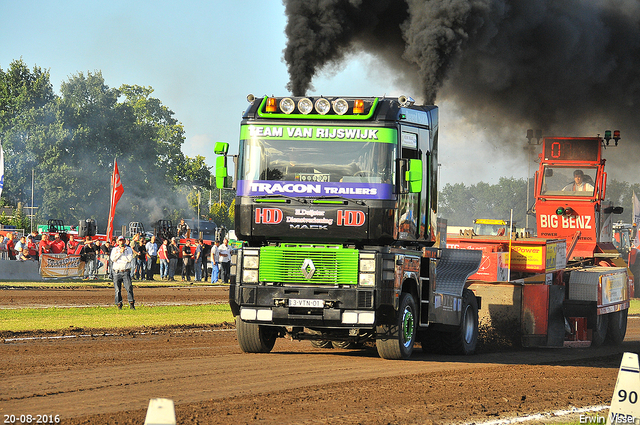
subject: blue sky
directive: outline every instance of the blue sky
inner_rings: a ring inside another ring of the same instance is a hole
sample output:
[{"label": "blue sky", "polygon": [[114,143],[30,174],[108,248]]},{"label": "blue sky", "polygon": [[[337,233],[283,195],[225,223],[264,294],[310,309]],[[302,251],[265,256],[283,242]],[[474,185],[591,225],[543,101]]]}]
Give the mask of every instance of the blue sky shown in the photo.
[{"label": "blue sky", "polygon": [[[214,164],[213,144],[218,141],[230,142],[232,151],[237,148],[241,115],[247,106],[246,95],[287,94],[288,73],[282,58],[286,43],[284,6],[278,0],[200,1],[60,1],[0,0],[2,8],[2,29],[0,33],[0,68],[7,69],[12,60],[22,58],[30,68],[36,65],[50,70],[54,90],[59,93],[60,83],[76,73],[101,71],[108,86],[117,88],[122,84],[150,86],[154,89],[154,96],[175,113],[175,118],[185,126],[186,140],[182,150],[188,156],[203,155],[210,166]],[[526,158],[523,152],[507,152],[491,143],[492,137],[464,120],[454,106],[443,100],[440,105],[440,141],[441,185],[448,183],[496,182],[500,176],[523,178],[527,175]],[[362,53],[349,58],[340,69],[324,70],[313,82],[314,89],[310,94],[376,96],[418,95],[384,72],[386,68],[372,56]]]}]

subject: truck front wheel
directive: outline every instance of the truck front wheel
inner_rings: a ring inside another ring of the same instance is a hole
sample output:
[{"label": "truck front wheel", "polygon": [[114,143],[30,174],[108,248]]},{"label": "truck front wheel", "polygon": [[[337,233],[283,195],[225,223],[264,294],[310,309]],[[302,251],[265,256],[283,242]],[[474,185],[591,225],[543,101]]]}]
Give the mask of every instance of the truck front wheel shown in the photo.
[{"label": "truck front wheel", "polygon": [[398,360],[399,359],[408,359],[412,353],[416,336],[416,326],[417,312],[415,300],[410,293],[402,293],[394,324],[390,325],[381,325],[377,327],[376,346],[379,356],[384,359]]},{"label": "truck front wheel", "polygon": [[269,327],[243,321],[240,316],[236,316],[236,330],[238,342],[242,351],[248,353],[269,353],[273,348],[278,334],[275,329]]},{"label": "truck front wheel", "polygon": [[460,325],[454,332],[442,332],[442,339],[446,352],[450,354],[457,354],[468,355],[474,353],[478,342],[478,311],[477,300],[473,292],[466,288],[463,293],[462,302],[462,312]]}]

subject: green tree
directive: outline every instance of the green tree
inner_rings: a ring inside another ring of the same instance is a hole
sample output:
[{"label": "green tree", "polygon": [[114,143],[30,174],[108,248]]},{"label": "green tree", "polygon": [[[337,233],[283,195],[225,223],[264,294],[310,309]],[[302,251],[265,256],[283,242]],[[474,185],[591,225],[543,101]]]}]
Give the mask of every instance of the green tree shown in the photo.
[{"label": "green tree", "polygon": [[97,219],[100,231],[105,229],[109,207],[111,175],[116,157],[125,191],[119,203],[116,218],[122,217],[121,224],[136,220],[150,225],[158,219],[182,216],[189,208],[180,187],[194,185],[208,189],[209,172],[202,156],[186,157],[181,150],[184,140],[184,127],[173,117],[174,113],[153,96],[153,88],[128,85],[115,89],[108,86],[100,72],[75,74],[61,85],[61,97],[55,95],[49,82],[49,73],[35,66],[31,72],[22,60],[13,62],[7,72],[0,70],[0,140],[5,151],[6,183],[2,196],[12,205],[30,200],[31,170],[35,170],[36,182],[35,200],[42,218],[60,218],[68,222],[93,218]]},{"label": "green tree", "polygon": [[525,179],[520,179],[501,177],[498,183],[493,185],[482,182],[468,186],[461,183],[445,185],[439,195],[439,216],[447,219],[449,225],[471,225],[476,218],[486,218],[509,219],[512,208],[514,220],[520,226],[524,226],[525,221],[527,184]]},{"label": "green tree", "polygon": [[0,141],[3,147],[5,158],[5,185],[2,192],[2,197],[8,200],[8,203],[15,206],[19,202],[24,202],[31,197],[31,170],[37,170],[40,163],[49,159],[43,151],[43,147],[51,142],[51,137],[57,137],[55,128],[50,128],[55,121],[57,96],[53,92],[49,71],[36,66],[31,71],[22,59],[12,62],[6,71],[0,70]]}]

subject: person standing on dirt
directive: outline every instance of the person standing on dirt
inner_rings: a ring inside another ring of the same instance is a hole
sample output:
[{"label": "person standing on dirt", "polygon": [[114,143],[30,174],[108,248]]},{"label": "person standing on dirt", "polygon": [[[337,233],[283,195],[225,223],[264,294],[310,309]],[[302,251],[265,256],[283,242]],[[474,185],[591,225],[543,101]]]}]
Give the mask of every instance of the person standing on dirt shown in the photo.
[{"label": "person standing on dirt", "polygon": [[221,269],[221,278],[224,283],[229,283],[230,276],[231,256],[231,252],[228,246],[228,239],[224,238],[222,245],[220,245],[218,249],[219,253]]},{"label": "person standing on dirt", "polygon": [[145,280],[146,276],[146,266],[147,258],[146,241],[144,236],[141,236],[133,249],[136,255],[135,278],[141,280]]},{"label": "person standing on dirt", "polygon": [[185,244],[182,249],[182,258],[183,262],[182,275],[182,281],[185,281],[186,276],[186,281],[190,281],[193,264],[193,256],[191,243],[189,239],[187,239]]},{"label": "person standing on dirt", "polygon": [[176,238],[174,236],[167,248],[167,257],[169,261],[169,268],[168,281],[173,281],[176,279],[174,278],[179,254],[179,249],[176,242]]},{"label": "person standing on dirt", "polygon": [[196,246],[195,252],[194,263],[194,267],[195,281],[199,282],[202,278],[202,274],[203,252],[203,246],[204,244],[203,239],[199,239]]},{"label": "person standing on dirt", "polygon": [[158,250],[158,256],[160,260],[160,272],[161,280],[168,279],[169,263],[168,256],[167,258],[168,239],[163,239],[162,244]]},{"label": "person standing on dirt", "polygon": [[113,274],[112,263],[110,259],[110,254],[112,250],[111,242],[107,239],[102,245],[100,248],[100,253],[105,260],[105,263],[107,267],[106,273],[107,273],[109,279],[113,279]]},{"label": "person standing on dirt", "polygon": [[125,245],[125,240],[123,236],[119,236],[117,240],[117,246],[112,249],[110,257],[113,267],[113,280],[115,292],[115,303],[118,309],[122,309],[122,304],[121,286],[123,283],[126,290],[130,309],[135,310],[135,302],[131,278],[131,264],[135,258],[132,250],[129,246]]},{"label": "person standing on dirt", "polygon": [[85,262],[84,276],[84,280],[97,280],[96,271],[96,248],[90,236],[86,236],[85,239],[84,245],[81,252],[81,261]]},{"label": "person standing on dirt", "polygon": [[154,280],[153,275],[153,265],[157,262],[158,254],[158,247],[155,236],[151,236],[150,240],[146,244],[147,257],[146,264],[146,276],[147,280]]},{"label": "person standing on dirt", "polygon": [[212,268],[211,283],[217,283],[219,279],[219,271],[220,273],[219,264],[219,252],[218,250],[220,243],[217,239],[211,249],[211,258]]}]

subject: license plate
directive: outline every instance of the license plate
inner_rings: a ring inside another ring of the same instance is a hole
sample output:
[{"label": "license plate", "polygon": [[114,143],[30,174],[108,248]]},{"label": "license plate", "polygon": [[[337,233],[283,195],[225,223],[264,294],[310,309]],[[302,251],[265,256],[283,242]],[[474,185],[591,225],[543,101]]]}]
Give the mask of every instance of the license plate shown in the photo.
[{"label": "license plate", "polygon": [[310,299],[289,299],[289,307],[295,307],[318,308],[323,308],[324,306],[324,300]]}]

